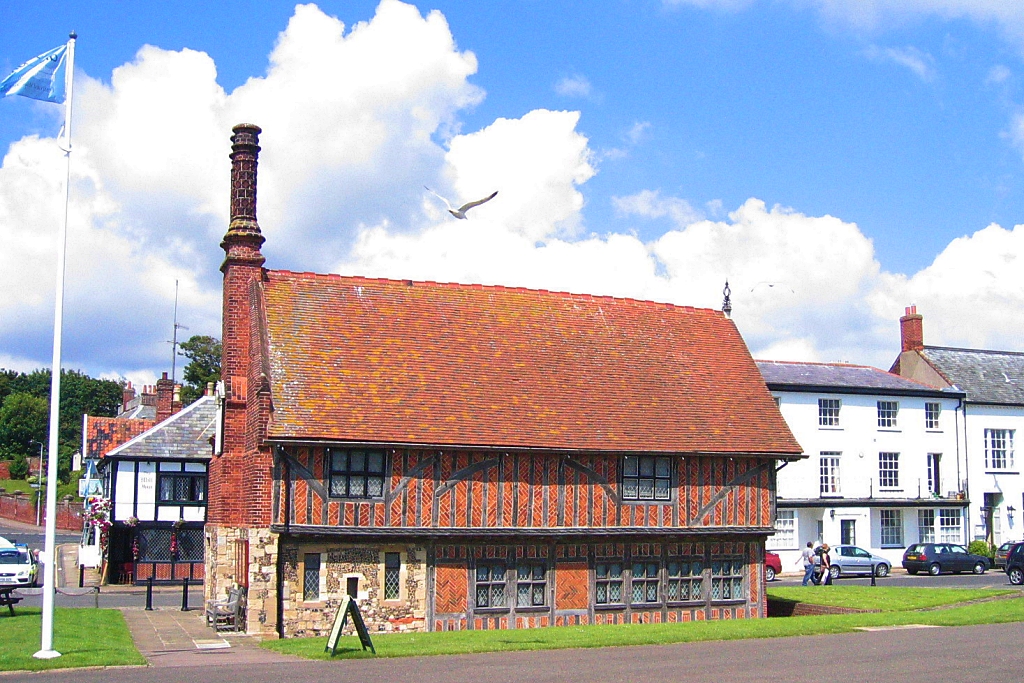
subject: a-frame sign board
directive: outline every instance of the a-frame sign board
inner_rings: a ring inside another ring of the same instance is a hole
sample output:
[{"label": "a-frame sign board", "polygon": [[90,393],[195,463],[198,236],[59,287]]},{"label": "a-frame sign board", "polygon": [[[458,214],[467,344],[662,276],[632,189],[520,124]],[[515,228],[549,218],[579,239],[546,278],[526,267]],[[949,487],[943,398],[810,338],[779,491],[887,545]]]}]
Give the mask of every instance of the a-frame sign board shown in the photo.
[{"label": "a-frame sign board", "polygon": [[347,594],[343,599],[336,615],[332,629],[326,645],[325,651],[333,656],[336,652],[337,646],[343,629],[350,615],[364,651],[369,648],[372,653],[376,654],[375,650],[356,602]]}]

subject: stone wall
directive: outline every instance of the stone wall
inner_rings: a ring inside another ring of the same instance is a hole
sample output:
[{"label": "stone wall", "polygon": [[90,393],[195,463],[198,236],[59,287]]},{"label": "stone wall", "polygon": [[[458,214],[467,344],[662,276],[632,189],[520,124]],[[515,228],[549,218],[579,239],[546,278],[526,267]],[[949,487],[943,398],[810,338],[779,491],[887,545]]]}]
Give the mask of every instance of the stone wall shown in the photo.
[{"label": "stone wall", "polygon": [[[322,543],[284,544],[281,549],[282,556],[284,632],[286,636],[319,636],[328,634],[343,598],[347,593],[349,580],[358,580],[357,602],[369,632],[426,631],[426,552],[423,547],[412,545]],[[384,600],[384,556],[386,552],[398,552],[401,557],[398,600]],[[319,587],[314,599],[307,600],[304,594],[305,564],[307,555],[319,555],[320,566]]]},{"label": "stone wall", "polygon": [[224,599],[231,588],[240,585],[248,585],[246,602],[247,606],[246,632],[252,635],[275,637],[277,620],[277,585],[276,574],[278,537],[267,529],[206,524],[206,580],[204,586],[205,599]]}]

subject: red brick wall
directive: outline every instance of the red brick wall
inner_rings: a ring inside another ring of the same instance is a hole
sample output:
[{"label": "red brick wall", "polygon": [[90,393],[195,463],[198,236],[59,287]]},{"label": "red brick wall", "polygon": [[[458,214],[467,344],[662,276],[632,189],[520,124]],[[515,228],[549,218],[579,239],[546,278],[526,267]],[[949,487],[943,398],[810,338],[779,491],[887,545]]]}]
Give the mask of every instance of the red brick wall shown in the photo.
[{"label": "red brick wall", "polygon": [[[774,487],[774,461],[764,458],[676,457],[671,499],[660,503],[633,503],[619,501],[621,455],[563,455],[526,452],[463,452],[387,449],[391,471],[384,491],[391,494],[390,501],[350,501],[327,497],[326,448],[290,447],[287,451],[291,468],[274,487],[280,513],[273,523],[343,526],[508,528],[707,527],[772,527],[771,494]],[[289,512],[284,504],[285,475],[296,484]],[[269,465],[261,462],[260,473],[270,473]],[[271,490],[261,483],[260,492]]]}]

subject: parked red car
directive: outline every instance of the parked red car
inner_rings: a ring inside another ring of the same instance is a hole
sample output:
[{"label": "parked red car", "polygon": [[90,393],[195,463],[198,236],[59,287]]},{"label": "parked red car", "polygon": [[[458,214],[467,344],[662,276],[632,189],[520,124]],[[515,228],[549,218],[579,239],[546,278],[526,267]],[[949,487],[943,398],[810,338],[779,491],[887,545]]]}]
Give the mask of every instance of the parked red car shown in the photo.
[{"label": "parked red car", "polygon": [[767,581],[773,581],[778,573],[781,573],[781,559],[779,555],[770,551],[766,551],[765,556],[765,575]]}]

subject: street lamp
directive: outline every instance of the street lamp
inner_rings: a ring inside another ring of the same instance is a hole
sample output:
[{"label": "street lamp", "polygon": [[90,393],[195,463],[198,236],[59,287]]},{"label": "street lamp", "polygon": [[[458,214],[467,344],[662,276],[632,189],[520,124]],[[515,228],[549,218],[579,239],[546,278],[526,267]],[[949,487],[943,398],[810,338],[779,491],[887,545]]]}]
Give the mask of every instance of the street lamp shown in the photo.
[{"label": "street lamp", "polygon": [[41,498],[43,490],[43,452],[44,444],[33,439],[30,439],[29,443],[38,445],[40,450],[38,471],[36,484],[31,486],[37,489],[36,502],[36,527],[40,526],[41,522]]}]

